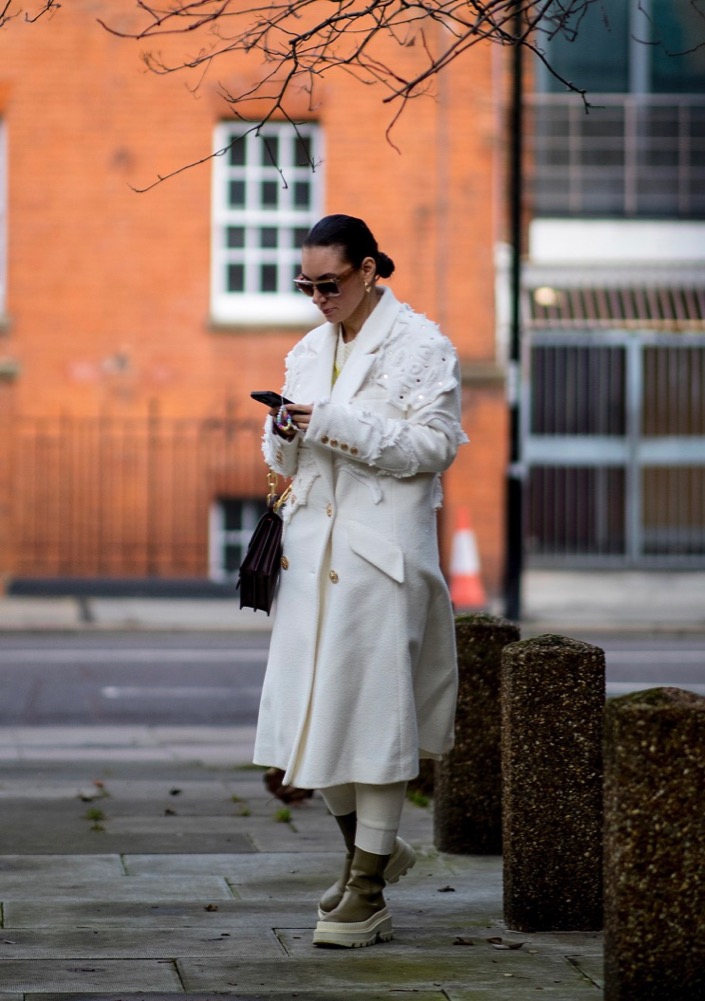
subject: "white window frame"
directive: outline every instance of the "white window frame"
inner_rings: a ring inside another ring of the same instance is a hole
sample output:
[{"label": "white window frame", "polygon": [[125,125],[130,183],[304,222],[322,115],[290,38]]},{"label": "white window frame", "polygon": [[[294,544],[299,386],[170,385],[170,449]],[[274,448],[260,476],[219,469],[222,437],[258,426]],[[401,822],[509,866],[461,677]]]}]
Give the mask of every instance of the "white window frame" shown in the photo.
[{"label": "white window frame", "polygon": [[[209,579],[215,582],[226,583],[237,579],[237,571],[228,572],[226,568],[226,548],[231,545],[240,546],[243,559],[255,528],[263,513],[262,503],[249,498],[224,498],[211,502],[209,513]],[[241,505],[241,527],[237,529],[226,529],[225,502],[234,500]]]},{"label": "white window frame", "polygon": [[[316,123],[305,123],[296,127],[286,122],[270,122],[256,131],[251,123],[225,122],[217,126],[215,132],[215,152],[225,150],[213,159],[211,295],[211,314],[215,322],[241,325],[246,324],[312,325],[320,316],[311,302],[295,290],[291,282],[300,266],[300,246],[294,231],[306,231],[321,217],[323,204],[322,143],[321,127]],[[296,128],[310,140],[313,160],[316,166],[295,164]],[[259,292],[260,267],[263,263],[277,266],[278,290],[273,292]],[[245,271],[244,292],[233,292],[227,288],[228,266],[242,264]],[[231,164],[227,149],[235,137],[244,137],[246,153],[244,166]],[[245,203],[242,208],[229,205],[229,186],[234,181],[245,182]],[[277,206],[262,205],[262,182],[274,182],[277,186]],[[277,247],[264,249],[260,244],[260,230],[265,227],[277,229]],[[296,184],[304,180],[310,187],[310,202],[304,207],[295,205]],[[227,246],[228,227],[244,228],[244,246],[235,248]],[[279,158],[276,164],[267,162],[266,141],[271,138],[278,139]]]}]

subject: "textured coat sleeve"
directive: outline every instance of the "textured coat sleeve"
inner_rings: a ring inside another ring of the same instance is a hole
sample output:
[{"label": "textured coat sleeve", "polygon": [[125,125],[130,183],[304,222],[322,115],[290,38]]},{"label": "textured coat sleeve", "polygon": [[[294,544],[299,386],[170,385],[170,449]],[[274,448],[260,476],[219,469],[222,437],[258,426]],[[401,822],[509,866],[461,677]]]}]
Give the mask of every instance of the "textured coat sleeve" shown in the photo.
[{"label": "textured coat sleeve", "polygon": [[426,386],[408,398],[405,416],[387,417],[366,409],[364,400],[343,404],[324,402],[316,405],[306,438],[336,453],[397,477],[410,477],[420,473],[440,473],[449,467],[455,457],[458,446],[467,440],[459,421],[460,406],[458,368],[457,359],[453,358],[444,379],[437,382],[433,392]]},{"label": "textured coat sleeve", "polygon": [[284,477],[289,478],[294,476],[298,468],[299,450],[301,437],[298,433],[290,442],[275,433],[272,416],[268,416],[265,422],[262,449],[265,460],[268,466],[277,473]]}]

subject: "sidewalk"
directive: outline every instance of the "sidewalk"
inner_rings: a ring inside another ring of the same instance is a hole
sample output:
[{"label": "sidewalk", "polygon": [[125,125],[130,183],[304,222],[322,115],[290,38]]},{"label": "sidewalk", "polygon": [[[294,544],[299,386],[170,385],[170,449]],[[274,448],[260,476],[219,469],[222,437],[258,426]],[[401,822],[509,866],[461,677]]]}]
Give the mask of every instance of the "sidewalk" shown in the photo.
[{"label": "sidewalk", "polygon": [[261,771],[249,766],[252,728],[45,728],[0,729],[0,897],[3,921],[0,937],[0,1001],[137,1001],[138,996],[168,1001],[181,998],[298,1001],[378,1001],[411,996],[417,1001],[523,1001],[538,996],[560,1001],[601,998],[601,936],[587,933],[531,934],[509,932],[502,923],[500,858],[441,855],[434,850],[430,808],[407,803],[401,833],[418,849],[418,865],[386,894],[396,923],[394,941],[363,950],[323,950],[311,946],[317,898],[336,872],[341,856],[339,837],[318,796],[287,808],[264,789]]},{"label": "sidewalk", "polygon": [[[571,635],[578,632],[681,631],[705,632],[705,573],[700,572],[574,571],[547,571],[531,570],[524,573],[522,626],[532,633],[555,632]],[[202,598],[0,596],[0,631],[29,630],[189,630],[270,631],[272,619],[262,612],[240,610],[237,598],[206,597]],[[499,603],[489,611],[501,615]]]}]

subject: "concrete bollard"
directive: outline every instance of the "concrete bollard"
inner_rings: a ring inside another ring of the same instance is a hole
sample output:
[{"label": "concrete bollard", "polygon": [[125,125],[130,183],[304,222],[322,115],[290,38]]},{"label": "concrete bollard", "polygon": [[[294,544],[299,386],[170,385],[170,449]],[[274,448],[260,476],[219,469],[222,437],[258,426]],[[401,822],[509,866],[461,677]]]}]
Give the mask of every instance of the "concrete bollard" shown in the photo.
[{"label": "concrete bollard", "polygon": [[572,930],[596,930],[602,927],[602,750],[605,680],[605,659],[603,650],[572,638],[544,635],[505,647],[502,659],[502,737],[504,878],[504,918],[510,928],[523,931]]},{"label": "concrete bollard", "polygon": [[504,647],[519,638],[519,628],[509,621],[482,613],[457,616],[456,622],[459,680],[455,747],[435,766],[434,823],[434,843],[439,850],[457,854],[501,854],[501,721],[500,698],[501,654]]},{"label": "concrete bollard", "polygon": [[605,760],[605,1001],[693,1001],[705,997],[705,734],[705,697],[675,688],[658,688],[612,700],[606,710]]}]

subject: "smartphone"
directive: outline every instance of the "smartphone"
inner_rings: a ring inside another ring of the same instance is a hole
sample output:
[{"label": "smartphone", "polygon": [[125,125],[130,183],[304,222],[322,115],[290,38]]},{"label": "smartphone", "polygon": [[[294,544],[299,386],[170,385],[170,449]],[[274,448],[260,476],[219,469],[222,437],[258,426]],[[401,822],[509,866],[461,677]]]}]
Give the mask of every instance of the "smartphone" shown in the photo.
[{"label": "smartphone", "polygon": [[279,407],[287,404],[291,404],[294,402],[285,398],[278,393],[271,391],[255,391],[250,393],[251,397],[271,408]]}]

